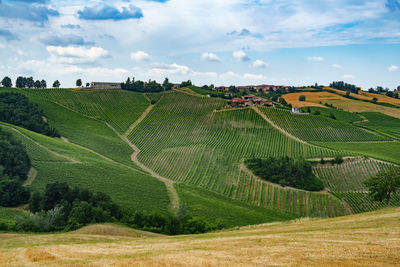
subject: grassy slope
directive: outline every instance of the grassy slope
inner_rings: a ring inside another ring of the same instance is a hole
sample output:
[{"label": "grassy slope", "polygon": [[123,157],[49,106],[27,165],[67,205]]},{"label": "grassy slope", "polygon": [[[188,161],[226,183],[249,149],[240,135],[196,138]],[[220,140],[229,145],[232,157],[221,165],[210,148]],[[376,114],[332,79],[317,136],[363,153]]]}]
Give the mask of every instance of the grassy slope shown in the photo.
[{"label": "grassy slope", "polygon": [[190,184],[221,193],[233,198],[241,200],[253,205],[276,209],[298,215],[310,215],[320,209],[324,210],[325,214],[341,214],[345,212],[340,202],[328,195],[307,193],[295,190],[281,188],[262,181],[247,172],[241,166],[242,159],[253,156],[264,157],[271,155],[277,156],[281,155],[315,157],[323,155],[335,155],[336,152],[309,145],[303,144],[284,135],[274,128],[251,109],[244,109],[220,112],[213,111],[223,104],[222,100],[197,97],[182,93],[173,92],[165,95],[161,101],[153,108],[149,114],[135,129],[129,136],[130,140],[140,148],[139,160],[160,174],[168,178]]},{"label": "grassy slope", "polygon": [[[361,121],[363,119],[357,114],[341,110],[330,108],[314,107],[310,107],[311,113],[314,113],[315,111],[319,111],[322,116],[329,117],[330,114],[334,114],[334,115],[338,121],[344,121],[342,122],[352,123],[357,121]],[[308,108],[302,108],[306,113],[307,109]]]},{"label": "grassy slope", "polygon": [[88,188],[94,191],[101,191],[110,195],[116,203],[127,209],[140,210],[158,210],[165,212],[168,210],[169,200],[166,188],[164,184],[151,176],[108,161],[75,145],[66,143],[60,140],[37,134],[21,128],[15,127],[19,132],[12,131],[9,127],[4,129],[10,131],[26,145],[28,153],[32,161],[32,166],[38,171],[38,175],[29,187],[35,190],[43,190],[46,184],[50,182],[61,181],[65,181],[72,185],[77,185]]},{"label": "grassy slope", "polygon": [[261,109],[263,113],[277,125],[293,135],[303,140],[308,141],[368,141],[389,140],[389,138],[370,133],[360,128],[347,123],[331,119],[324,116],[317,115],[295,114],[291,113],[291,111],[272,108],[262,107]]},{"label": "grassy slope", "polygon": [[400,259],[399,253],[400,247],[400,208],[392,208],[369,213],[329,219],[302,220],[290,222],[268,224],[221,232],[198,235],[171,237],[138,237],[111,235],[115,232],[119,233],[123,230],[112,231],[109,235],[93,235],[78,233],[34,235],[0,234],[0,265],[8,265],[19,266],[23,265],[38,266],[45,265],[58,266],[87,265],[100,266],[105,265],[122,266],[134,263],[139,266],[199,266],[266,265],[301,266],[398,266]]},{"label": "grassy slope", "polygon": [[366,156],[371,157],[398,164],[400,164],[400,142],[394,141],[396,142],[357,142],[353,143],[349,142],[314,142],[315,144],[326,147],[343,151],[350,153],[358,153]]},{"label": "grassy slope", "polygon": [[360,114],[364,115],[368,121],[359,123],[359,125],[380,132],[384,133],[394,138],[399,139],[400,139],[400,119],[385,115],[380,113],[374,112],[365,112]]},{"label": "grassy slope", "polygon": [[240,201],[234,200],[223,195],[215,193],[196,187],[180,184],[176,184],[175,187],[177,190],[181,202],[187,205],[189,214],[200,216],[205,216],[212,219],[220,218],[223,219],[228,226],[241,226],[251,224],[256,224],[275,221],[294,219],[294,216],[276,211],[246,204]]}]

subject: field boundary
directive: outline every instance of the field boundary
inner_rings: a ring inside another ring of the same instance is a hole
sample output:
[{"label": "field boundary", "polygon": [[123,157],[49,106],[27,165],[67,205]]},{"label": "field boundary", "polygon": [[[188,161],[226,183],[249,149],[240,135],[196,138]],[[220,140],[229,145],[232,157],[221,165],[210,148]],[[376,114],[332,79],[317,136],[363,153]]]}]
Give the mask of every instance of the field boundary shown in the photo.
[{"label": "field boundary", "polygon": [[299,138],[294,136],[283,129],[281,128],[277,125],[264,114],[256,107],[254,106],[252,106],[252,109],[266,121],[272,126],[285,135],[290,138],[304,144],[309,144],[303,140],[299,139]]}]

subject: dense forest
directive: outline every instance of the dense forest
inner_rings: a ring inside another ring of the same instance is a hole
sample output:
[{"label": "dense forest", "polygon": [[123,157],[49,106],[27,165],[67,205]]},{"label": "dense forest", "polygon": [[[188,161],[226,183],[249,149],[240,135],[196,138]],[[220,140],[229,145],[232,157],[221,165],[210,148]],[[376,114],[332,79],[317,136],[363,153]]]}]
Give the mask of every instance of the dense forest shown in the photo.
[{"label": "dense forest", "polygon": [[31,166],[31,163],[24,146],[19,142],[10,134],[0,129],[0,206],[17,206],[26,203],[29,199],[30,196],[28,191],[21,185],[26,178]]},{"label": "dense forest", "polygon": [[245,160],[246,166],[253,171],[254,174],[266,180],[283,186],[287,186],[312,191],[321,191],[324,187],[322,181],[313,174],[311,163],[302,158],[295,159],[287,157],[276,158],[270,157],[266,159],[254,158]]},{"label": "dense forest", "polygon": [[17,93],[10,93],[0,93],[0,121],[23,127],[23,128],[53,137],[59,137],[58,131],[54,128],[50,127],[48,123],[45,121],[43,112],[37,105],[30,102],[27,97],[21,94]]},{"label": "dense forest", "polygon": [[135,80],[135,78],[129,79],[131,78],[128,78],[125,83],[121,83],[121,89],[126,90],[140,92],[158,92],[167,91],[172,89],[172,85],[168,80],[166,77],[162,85],[154,81],[149,80],[148,82],[144,82],[139,80]]}]

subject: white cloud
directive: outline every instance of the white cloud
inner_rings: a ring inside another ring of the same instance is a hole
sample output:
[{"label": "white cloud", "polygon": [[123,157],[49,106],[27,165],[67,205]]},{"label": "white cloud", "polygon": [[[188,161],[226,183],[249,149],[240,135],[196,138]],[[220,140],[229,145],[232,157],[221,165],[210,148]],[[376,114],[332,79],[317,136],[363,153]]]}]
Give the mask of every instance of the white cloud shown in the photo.
[{"label": "white cloud", "polygon": [[324,58],[322,57],[316,56],[312,56],[314,57],[308,57],[307,60],[310,61],[320,62],[324,61]]},{"label": "white cloud", "polygon": [[150,70],[150,73],[153,73],[157,75],[182,75],[186,76],[194,72],[187,66],[181,65],[174,63],[169,65],[167,64],[155,64],[155,67]]},{"label": "white cloud", "polygon": [[337,64],[333,64],[330,66],[334,69],[343,69],[343,67],[341,65]]},{"label": "white cloud", "polygon": [[388,71],[393,72],[398,70],[399,68],[399,67],[395,65],[392,65],[388,67]]},{"label": "white cloud", "polygon": [[51,56],[51,60],[57,62],[70,64],[87,63],[91,63],[101,58],[105,58],[109,55],[108,51],[100,47],[93,47],[89,48],[77,46],[70,46],[66,47],[56,46],[47,46],[46,48],[48,52],[49,52]]},{"label": "white cloud", "polygon": [[249,56],[242,50],[238,50],[238,51],[233,52],[233,57],[239,61],[246,61],[250,60]]},{"label": "white cloud", "polygon": [[356,77],[354,75],[350,74],[347,74],[343,75],[343,78],[346,79],[353,79]]},{"label": "white cloud", "polygon": [[257,74],[245,73],[243,76],[244,79],[253,80],[261,80],[266,79],[266,76],[265,76],[261,74]]},{"label": "white cloud", "polygon": [[135,52],[132,52],[131,55],[131,59],[137,62],[149,61],[151,59],[150,55],[146,53],[143,51],[139,51]]},{"label": "white cloud", "polygon": [[270,65],[265,62],[261,60],[255,60],[253,63],[253,67],[256,68],[266,68]]},{"label": "white cloud", "polygon": [[223,61],[218,57],[218,56],[213,53],[204,52],[203,54],[202,52],[201,59],[208,61],[219,62]]}]

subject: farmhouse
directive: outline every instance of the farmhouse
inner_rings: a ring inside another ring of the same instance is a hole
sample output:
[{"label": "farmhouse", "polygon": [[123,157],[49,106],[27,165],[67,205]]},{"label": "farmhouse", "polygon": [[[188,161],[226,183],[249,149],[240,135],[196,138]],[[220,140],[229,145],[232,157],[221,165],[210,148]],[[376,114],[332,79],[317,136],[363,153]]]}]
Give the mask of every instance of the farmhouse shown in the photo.
[{"label": "farmhouse", "polygon": [[85,89],[96,90],[120,90],[121,88],[121,83],[105,82],[91,82],[90,87],[86,87]]},{"label": "farmhouse", "polygon": [[172,83],[172,87],[170,88],[175,89],[179,89],[181,87],[180,84],[176,83]]}]

